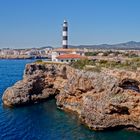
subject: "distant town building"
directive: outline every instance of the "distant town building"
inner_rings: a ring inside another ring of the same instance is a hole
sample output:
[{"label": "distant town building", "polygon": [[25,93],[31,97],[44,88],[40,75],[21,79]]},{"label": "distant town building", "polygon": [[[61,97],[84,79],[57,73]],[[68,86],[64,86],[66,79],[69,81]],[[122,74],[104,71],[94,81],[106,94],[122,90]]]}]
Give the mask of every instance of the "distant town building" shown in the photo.
[{"label": "distant town building", "polygon": [[52,54],[51,53],[53,49],[54,48],[47,46],[49,47],[45,47],[43,50],[45,51],[45,54],[50,55],[48,54]]},{"label": "distant town building", "polygon": [[35,56],[40,54],[39,50],[35,49],[32,49],[25,52],[25,54],[29,56]]},{"label": "distant town building", "polygon": [[6,48],[2,49],[1,48],[0,55],[19,55],[21,53],[19,52],[21,51],[12,49]]}]

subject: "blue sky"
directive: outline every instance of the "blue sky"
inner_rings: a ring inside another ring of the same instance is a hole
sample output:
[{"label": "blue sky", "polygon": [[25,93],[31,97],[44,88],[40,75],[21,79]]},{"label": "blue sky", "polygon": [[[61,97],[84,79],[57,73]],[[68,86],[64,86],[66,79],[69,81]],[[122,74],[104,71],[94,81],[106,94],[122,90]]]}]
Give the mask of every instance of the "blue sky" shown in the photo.
[{"label": "blue sky", "polygon": [[140,0],[0,0],[0,48],[6,47],[17,48],[37,47],[46,46],[50,45],[56,47],[61,47],[61,32],[62,24],[65,17],[69,24],[69,44],[76,45],[85,44],[89,45],[94,44],[110,43],[108,44],[123,42],[131,41],[132,40],[136,41],[140,41]]}]

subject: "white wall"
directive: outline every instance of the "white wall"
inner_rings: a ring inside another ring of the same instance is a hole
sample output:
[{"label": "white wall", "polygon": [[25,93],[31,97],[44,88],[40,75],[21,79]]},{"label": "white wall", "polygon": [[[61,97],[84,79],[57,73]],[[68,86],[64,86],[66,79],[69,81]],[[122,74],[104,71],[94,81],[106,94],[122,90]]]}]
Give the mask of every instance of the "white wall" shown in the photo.
[{"label": "white wall", "polygon": [[58,59],[56,57],[60,55],[56,52],[52,52],[52,61],[58,61]]}]

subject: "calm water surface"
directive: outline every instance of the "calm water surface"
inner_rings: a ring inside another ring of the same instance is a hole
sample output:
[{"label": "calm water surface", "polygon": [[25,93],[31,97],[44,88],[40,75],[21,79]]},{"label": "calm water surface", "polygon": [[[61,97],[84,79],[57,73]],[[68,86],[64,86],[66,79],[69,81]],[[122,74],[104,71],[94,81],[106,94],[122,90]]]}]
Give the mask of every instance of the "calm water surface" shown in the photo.
[{"label": "calm water surface", "polygon": [[[0,140],[140,140],[140,133],[126,131],[122,130],[116,131],[100,132],[96,132],[88,130],[87,128],[82,125],[81,125],[76,116],[76,115],[70,113],[66,113],[57,109],[56,107],[55,100],[51,100],[45,103],[36,104],[31,106],[12,109],[2,107],[2,101],[0,100],[1,105],[0,106]],[[11,86],[17,81],[21,79],[23,74],[24,68],[26,63],[28,63],[33,62],[30,60],[0,60],[0,98],[7,87]]]}]

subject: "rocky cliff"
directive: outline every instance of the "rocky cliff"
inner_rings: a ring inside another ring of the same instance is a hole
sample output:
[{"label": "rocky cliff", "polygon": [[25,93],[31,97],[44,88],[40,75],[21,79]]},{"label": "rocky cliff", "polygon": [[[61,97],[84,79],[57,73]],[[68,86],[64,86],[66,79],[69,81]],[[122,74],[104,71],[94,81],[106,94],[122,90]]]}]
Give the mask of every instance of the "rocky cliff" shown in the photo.
[{"label": "rocky cliff", "polygon": [[4,104],[8,106],[17,106],[22,105],[44,101],[51,97],[55,97],[58,108],[65,110],[73,111],[77,113],[82,122],[87,125],[90,129],[101,130],[118,127],[132,127],[140,129],[140,76],[139,72],[134,72],[111,70],[99,72],[91,72],[80,70],[75,69],[67,65],[63,64],[37,64],[33,63],[27,65],[24,73],[23,80],[17,82],[14,86],[7,89],[4,93],[2,99]]}]

